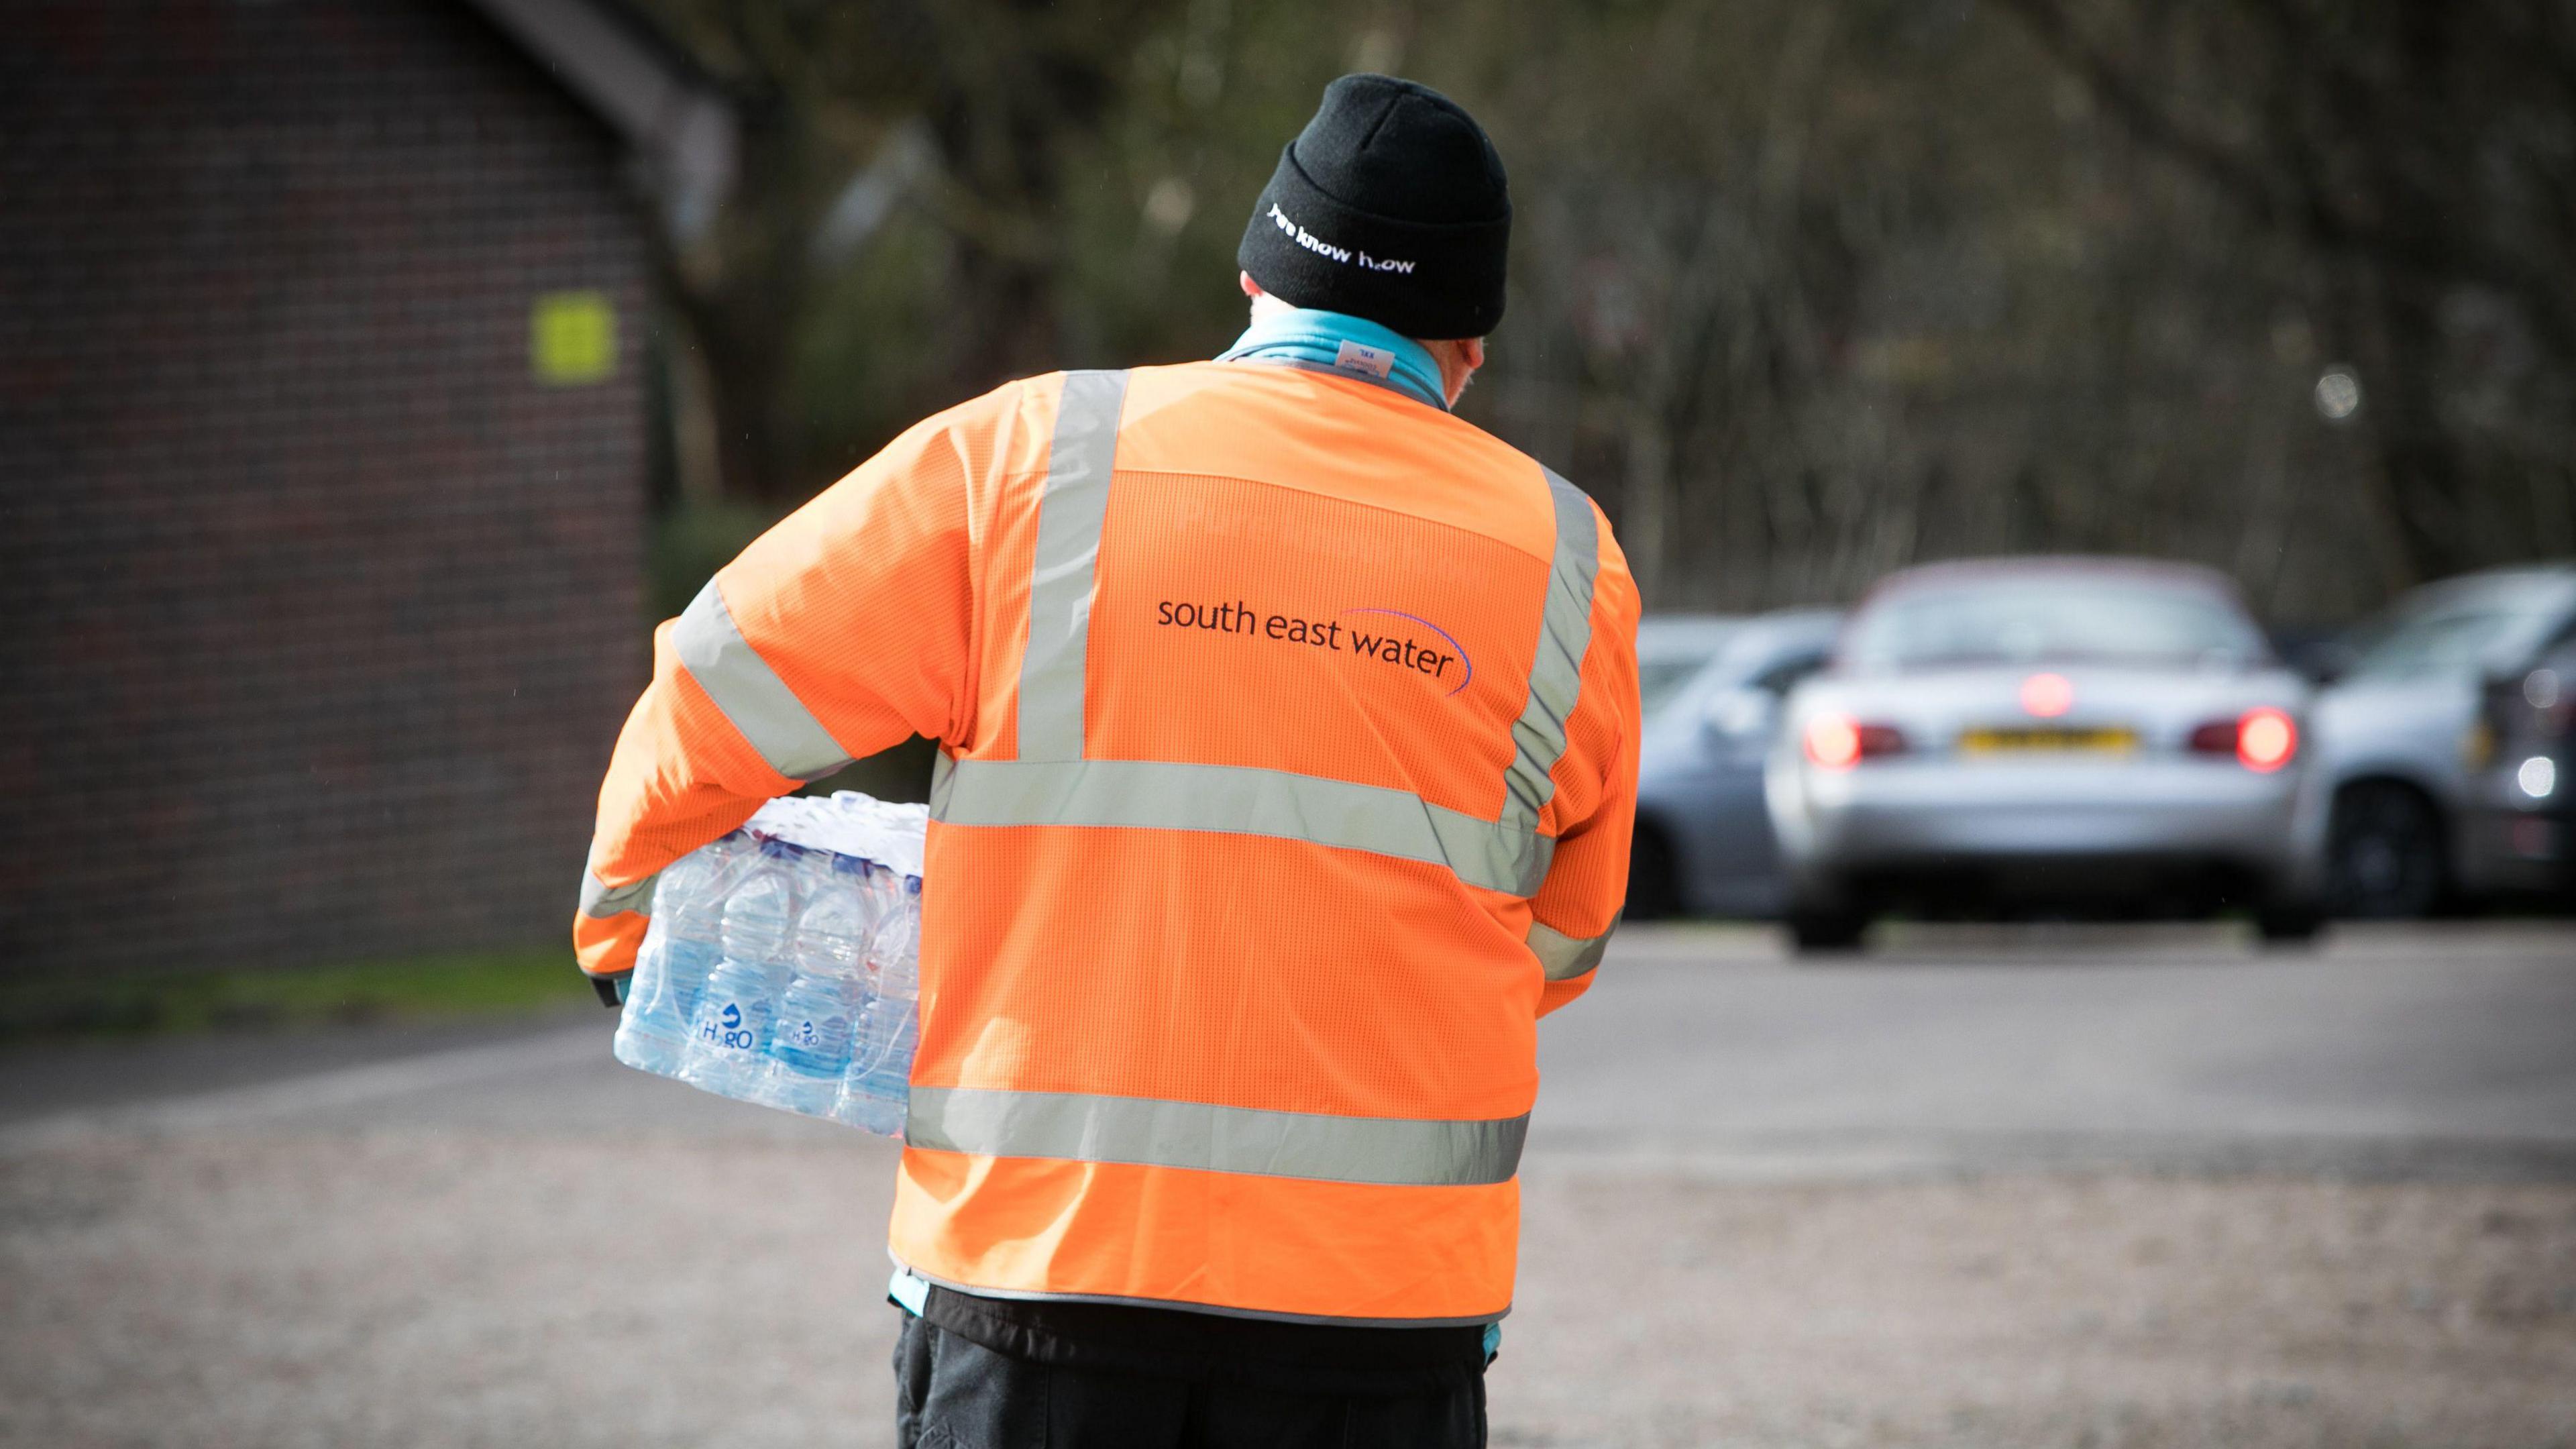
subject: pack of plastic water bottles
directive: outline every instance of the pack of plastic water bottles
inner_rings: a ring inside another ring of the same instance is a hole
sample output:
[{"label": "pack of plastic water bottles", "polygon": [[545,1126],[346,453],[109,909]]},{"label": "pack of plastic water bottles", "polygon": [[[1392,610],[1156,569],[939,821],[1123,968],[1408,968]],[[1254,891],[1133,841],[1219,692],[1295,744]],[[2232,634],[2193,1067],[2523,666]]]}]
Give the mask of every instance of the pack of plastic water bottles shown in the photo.
[{"label": "pack of plastic water bottles", "polygon": [[900,1136],[916,1035],[920,898],[926,806],[890,804],[846,790],[827,799],[785,798],[765,804],[744,827],[677,861],[661,874],[613,1051],[621,1062],[731,1097]]}]

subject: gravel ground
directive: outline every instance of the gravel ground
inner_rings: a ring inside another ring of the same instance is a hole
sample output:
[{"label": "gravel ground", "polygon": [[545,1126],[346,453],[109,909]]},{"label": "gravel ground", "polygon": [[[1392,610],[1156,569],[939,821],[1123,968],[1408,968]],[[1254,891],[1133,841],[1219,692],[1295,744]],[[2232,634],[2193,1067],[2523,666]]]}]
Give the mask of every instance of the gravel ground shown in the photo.
[{"label": "gravel ground", "polygon": [[[1522,1294],[1491,1383],[1497,1445],[1992,1446],[2576,1446],[2576,1186],[2037,1174],[1819,1185],[1726,1185],[1538,1164],[1529,1173]],[[0,1443],[32,1446],[876,1445],[888,1440],[892,1313],[881,1301],[890,1151],[848,1139],[568,1141],[543,1135],[402,1131],[132,1135],[17,1143],[0,1157]]]},{"label": "gravel ground", "polygon": [[[2277,955],[2205,932],[1931,934],[1825,970],[1781,960],[1769,932],[1684,929],[1623,934],[1592,997],[1543,1032],[1544,1089],[1526,1168],[1521,1295],[1490,1383],[1498,1446],[1921,1446],[1944,1449],[2576,1449],[2576,930],[2512,923],[2338,932],[2321,952]],[[892,1309],[882,1302],[892,1146],[625,1071],[606,1057],[606,1013],[435,1028],[25,1048],[0,1056],[0,1446],[881,1446],[890,1439]]]},{"label": "gravel ground", "polygon": [[1529,1267],[1506,1360],[1495,1367],[1495,1442],[1507,1445],[2012,1446],[2561,1446],[2576,1444],[2576,1189],[2560,1186],[2352,1184],[2298,1180],[2024,1176],[1896,1184],[1752,1188],[1540,1176],[1530,1187],[1523,1253]]}]

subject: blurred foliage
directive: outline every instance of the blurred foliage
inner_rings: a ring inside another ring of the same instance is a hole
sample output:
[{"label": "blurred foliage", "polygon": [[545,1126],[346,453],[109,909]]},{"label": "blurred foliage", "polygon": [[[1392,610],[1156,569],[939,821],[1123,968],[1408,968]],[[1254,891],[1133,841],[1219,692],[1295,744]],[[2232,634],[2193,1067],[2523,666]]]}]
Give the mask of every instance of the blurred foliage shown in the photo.
[{"label": "blurred foliage", "polygon": [[832,775],[816,781],[797,793],[824,797],[841,790],[860,791],[882,800],[925,804],[937,747],[925,737],[915,736],[900,744],[856,761]]},{"label": "blurred foliage", "polygon": [[2396,563],[2410,576],[2445,573],[2538,543],[2566,553],[2576,482],[2576,290],[2566,264],[2576,253],[2576,5],[2566,0],[2238,0],[2208,5],[2001,0],[2125,128],[2298,255],[2317,332],[2366,384],[2363,424],[2374,467],[2357,503],[2374,514]]},{"label": "blurred foliage", "polygon": [[754,504],[684,498],[652,522],[648,550],[647,598],[654,622],[677,617],[715,572],[775,521],[776,515]]},{"label": "blurred foliage", "polygon": [[[1256,192],[1330,77],[1351,69],[1395,70],[1448,90],[1490,126],[1511,170],[1517,210],[1510,310],[1463,413],[1565,470],[1604,503],[1655,606],[1737,608],[1848,598],[1885,570],[1925,558],[2026,550],[2137,552],[2198,559],[2231,571],[2273,618],[2340,620],[2424,576],[2576,549],[2576,346],[2565,257],[2576,252],[2576,5],[2315,0],[1833,0],[1321,0],[1292,8],[1219,0],[867,0],[637,0],[743,98],[751,135],[743,188],[715,236],[669,257],[684,342],[712,401],[724,493],[773,515],[840,474],[913,420],[1018,373],[1209,356],[1242,325],[1231,254]],[[2330,420],[2315,390],[2330,369],[2359,380],[2359,411]]]},{"label": "blurred foliage", "polygon": [[[716,446],[729,489],[773,502],[812,492],[816,458],[848,457],[834,424],[862,426],[1055,365],[1068,165],[1096,140],[1122,92],[1131,42],[1177,8],[1166,0],[646,0],[645,9],[734,93],[743,141],[735,196],[716,226],[666,258],[667,287],[691,337],[717,417]],[[900,359],[898,385],[873,395],[813,385],[816,359],[854,361],[853,338],[872,355],[856,373],[885,377],[884,359]],[[886,255],[867,257],[874,279],[850,278],[853,262],[882,239]]]},{"label": "blurred foliage", "polygon": [[79,980],[57,976],[22,975],[0,980],[0,1042],[29,1038],[233,1029],[287,1029],[350,1024],[430,1021],[486,1014],[514,1013],[597,1000],[565,949],[560,947],[445,955],[314,968],[273,968],[154,977]]}]

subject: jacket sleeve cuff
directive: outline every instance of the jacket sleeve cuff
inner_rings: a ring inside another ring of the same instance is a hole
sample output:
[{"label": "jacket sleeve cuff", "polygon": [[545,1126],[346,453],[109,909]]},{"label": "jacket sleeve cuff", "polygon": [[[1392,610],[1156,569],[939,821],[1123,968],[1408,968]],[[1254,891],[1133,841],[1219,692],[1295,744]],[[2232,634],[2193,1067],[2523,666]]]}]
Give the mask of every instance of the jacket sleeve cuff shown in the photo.
[{"label": "jacket sleeve cuff", "polygon": [[616,978],[630,973],[635,966],[637,954],[650,923],[648,917],[629,910],[604,919],[584,914],[575,915],[573,934],[575,955],[582,971],[596,979]]}]

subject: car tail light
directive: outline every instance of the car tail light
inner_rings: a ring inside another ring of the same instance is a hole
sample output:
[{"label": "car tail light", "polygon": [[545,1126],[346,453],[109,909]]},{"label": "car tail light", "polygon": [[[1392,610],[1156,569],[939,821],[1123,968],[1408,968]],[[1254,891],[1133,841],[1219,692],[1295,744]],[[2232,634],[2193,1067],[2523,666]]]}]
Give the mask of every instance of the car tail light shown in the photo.
[{"label": "car tail light", "polygon": [[1902,732],[1889,725],[1859,723],[1837,712],[1812,717],[1803,731],[1803,746],[1806,756],[1817,765],[1834,770],[1848,769],[1865,759],[1903,753],[1907,747]]},{"label": "car tail light", "polygon": [[2192,752],[2208,754],[2233,754],[2245,768],[2267,773],[2284,767],[2297,755],[2298,733],[2294,719],[2279,709],[2264,707],[2249,710],[2234,720],[2211,721],[2195,728],[2188,741]]},{"label": "car tail light", "polygon": [[2247,712],[2240,718],[2236,750],[2239,761],[2248,768],[2266,772],[2279,769],[2290,762],[2297,750],[2298,736],[2296,725],[2286,713],[2274,708],[2258,708]]}]

